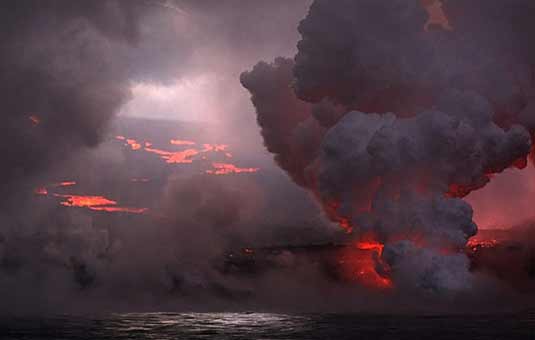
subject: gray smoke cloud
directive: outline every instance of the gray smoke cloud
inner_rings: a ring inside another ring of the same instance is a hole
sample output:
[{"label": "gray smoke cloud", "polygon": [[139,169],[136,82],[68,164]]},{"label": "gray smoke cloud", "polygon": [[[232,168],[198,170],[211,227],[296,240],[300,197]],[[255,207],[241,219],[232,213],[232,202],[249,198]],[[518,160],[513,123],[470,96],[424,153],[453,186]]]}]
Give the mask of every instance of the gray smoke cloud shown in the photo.
[{"label": "gray smoke cloud", "polygon": [[[532,121],[533,55],[528,33],[535,29],[527,19],[534,7],[527,1],[477,1],[473,2],[443,1],[443,9],[452,29],[427,24],[428,16],[420,1],[337,1],[316,0],[299,26],[301,36],[291,77],[287,70],[293,62],[277,59],[271,66],[262,62],[242,75],[242,84],[251,92],[265,144],[279,163],[299,185],[306,186],[320,201],[328,217],[349,229],[358,237],[370,235],[385,245],[384,257],[387,268],[378,268],[381,273],[389,272],[401,287],[444,293],[471,288],[473,283],[466,258],[462,252],[468,238],[477,233],[472,208],[461,198],[487,184],[493,175],[511,167],[524,167],[532,145]],[[315,135],[321,142],[311,143],[306,158],[288,137],[296,134],[298,124],[302,135]],[[301,121],[311,119],[327,130],[318,133],[315,127],[303,133],[305,125],[295,123],[296,116]],[[305,159],[297,168],[280,161],[281,155],[293,160]],[[294,109],[297,102],[302,107],[311,106],[306,114]],[[283,71],[286,77],[283,83],[274,80]],[[277,101],[283,95],[292,101]]]},{"label": "gray smoke cloud", "polygon": [[[6,1],[1,6],[2,56],[0,60],[0,93],[4,114],[1,135],[4,166],[1,171],[3,192],[15,188],[31,176],[40,174],[52,163],[66,158],[78,149],[97,145],[110,119],[130,97],[130,82],[139,79],[169,79],[170,64],[176,65],[181,54],[180,49],[173,48],[174,53],[148,53],[159,47],[166,47],[169,37],[160,8],[141,1],[108,0],[95,2],[54,0],[46,1],[23,0],[19,1]],[[160,21],[153,19],[157,14]]]}]

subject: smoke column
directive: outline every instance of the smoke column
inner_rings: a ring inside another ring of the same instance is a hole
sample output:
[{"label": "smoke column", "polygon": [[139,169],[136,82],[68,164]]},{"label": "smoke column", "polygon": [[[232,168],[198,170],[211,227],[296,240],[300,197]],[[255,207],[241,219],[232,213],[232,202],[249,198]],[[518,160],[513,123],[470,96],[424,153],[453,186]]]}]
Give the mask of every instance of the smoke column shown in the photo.
[{"label": "smoke column", "polygon": [[485,186],[494,175],[512,167],[526,167],[535,130],[534,77],[534,50],[529,39],[535,30],[532,19],[535,6],[528,0],[502,1],[439,1],[399,0],[387,1],[315,0],[298,29],[302,37],[294,60],[278,58],[272,64],[261,62],[241,76],[242,85],[251,93],[265,145],[277,162],[297,184],[307,188],[318,200],[327,216],[360,240],[371,239],[386,245],[376,266],[379,274],[391,277],[398,288],[439,293],[463,291],[473,286],[473,277],[468,270],[468,261],[463,252],[467,239],[477,233],[471,206],[461,198]]}]

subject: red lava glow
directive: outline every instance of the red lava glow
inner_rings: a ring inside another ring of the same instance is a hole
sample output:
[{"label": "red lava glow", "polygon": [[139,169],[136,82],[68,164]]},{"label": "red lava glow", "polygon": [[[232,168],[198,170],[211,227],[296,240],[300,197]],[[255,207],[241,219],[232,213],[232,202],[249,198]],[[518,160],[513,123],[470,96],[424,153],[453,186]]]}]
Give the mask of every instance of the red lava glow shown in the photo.
[{"label": "red lava glow", "polygon": [[376,252],[380,255],[382,255],[382,252],[384,248],[384,245],[380,243],[376,242],[360,242],[356,245],[358,249],[363,250],[371,250]]},{"label": "red lava glow", "polygon": [[228,163],[212,163],[214,170],[206,170],[207,175],[208,174],[217,175],[225,175],[243,173],[252,173],[256,172],[260,169],[258,168],[240,168],[232,164]]},{"label": "red lava glow", "polygon": [[36,189],[35,188],[34,193],[37,195],[48,195],[48,191],[45,187],[41,187]]},{"label": "red lava glow", "polygon": [[476,236],[474,236],[467,242],[466,247],[469,250],[476,252],[481,248],[491,248],[495,247],[498,243],[498,240],[493,238],[488,239]]},{"label": "red lava glow", "polygon": [[344,251],[338,263],[342,266],[342,275],[350,281],[356,282],[370,288],[383,289],[389,289],[393,287],[392,280],[388,277],[383,276],[378,273],[376,268],[381,262],[382,251],[384,247],[382,243],[367,241],[369,242],[357,242],[355,246]]},{"label": "red lava glow", "polygon": [[171,164],[192,163],[192,157],[196,156],[200,152],[195,149],[188,149],[183,151],[173,152],[153,148],[145,147],[145,151],[157,154],[168,163]]},{"label": "red lava glow", "polygon": [[429,30],[431,26],[438,26],[442,27],[442,29],[450,31],[454,29],[451,26],[448,19],[443,10],[442,6],[442,2],[439,0],[421,0],[421,2],[428,14],[428,20],[425,25],[424,29],[427,31]]},{"label": "red lava glow", "polygon": [[192,141],[187,140],[171,139],[170,142],[170,144],[175,145],[195,145],[196,143]]},{"label": "red lava glow", "polygon": [[[126,145],[130,147],[133,151],[142,149],[146,152],[156,154],[168,164],[186,164],[193,163],[195,157],[205,153],[214,152],[222,152],[228,158],[233,158],[232,154],[227,150],[229,146],[226,144],[210,144],[208,143],[202,144],[202,149],[191,147],[184,150],[176,151],[170,151],[163,149],[152,147],[153,143],[146,141],[140,141],[119,135],[114,137],[115,139],[126,142]],[[258,168],[239,168],[232,164],[222,163],[212,163],[213,169],[207,170],[206,173],[216,175],[224,175],[238,173],[250,173],[258,171]],[[170,144],[177,146],[189,146],[197,144],[195,141],[176,139],[170,139]],[[203,154],[199,159],[208,159]]]},{"label": "red lava glow", "polygon": [[74,181],[62,181],[64,182],[60,182],[54,185],[54,186],[59,187],[63,187],[76,185],[78,183]]},{"label": "red lava glow", "polygon": [[111,205],[116,205],[117,203],[116,201],[110,200],[102,196],[86,196],[78,195],[58,194],[54,194],[54,196],[67,199],[59,204],[70,207],[91,207]]},{"label": "red lava glow", "polygon": [[116,212],[123,212],[137,214],[142,214],[149,210],[146,208],[136,208],[120,207],[114,206],[110,207],[106,206],[92,206],[88,207],[88,208],[95,211]]},{"label": "red lava glow", "polygon": [[58,197],[66,199],[59,204],[69,207],[74,207],[87,208],[94,211],[115,212],[124,212],[129,213],[140,214],[144,213],[149,209],[145,208],[137,208],[125,207],[117,206],[117,202],[101,196],[67,195],[69,194],[54,194],[55,197]]},{"label": "red lava glow", "polygon": [[34,115],[31,115],[29,118],[29,119],[35,127],[36,126],[41,122],[40,118]]},{"label": "red lava glow", "polygon": [[211,152],[209,151],[217,152],[222,151],[220,152],[226,151],[226,150],[228,147],[228,145],[222,144],[203,144],[203,148],[202,152]]},{"label": "red lava glow", "polygon": [[141,144],[136,141],[137,140],[131,139],[127,139],[126,141],[129,146],[130,146],[132,150],[137,150],[141,149]]}]

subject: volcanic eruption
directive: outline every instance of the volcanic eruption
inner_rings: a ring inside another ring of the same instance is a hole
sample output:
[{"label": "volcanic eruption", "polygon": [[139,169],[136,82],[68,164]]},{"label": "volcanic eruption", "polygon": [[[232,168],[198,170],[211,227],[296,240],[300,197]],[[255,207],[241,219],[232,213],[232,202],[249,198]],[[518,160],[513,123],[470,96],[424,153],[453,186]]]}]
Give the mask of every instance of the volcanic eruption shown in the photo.
[{"label": "volcanic eruption", "polygon": [[[371,242],[377,250],[372,262],[376,275],[400,288],[442,293],[463,291],[473,286],[473,279],[464,250],[468,240],[477,233],[472,208],[463,198],[471,192],[484,187],[495,175],[511,167],[526,168],[535,132],[535,50],[530,40],[535,30],[535,7],[530,0],[447,0],[441,1],[395,0],[389,1],[315,0],[298,29],[302,36],[295,59],[278,58],[272,63],[261,62],[241,75],[241,83],[250,93],[266,148],[273,154],[276,162],[299,185],[309,190],[321,205],[326,215],[349,233],[359,248]],[[366,266],[353,261],[352,266]]]}]

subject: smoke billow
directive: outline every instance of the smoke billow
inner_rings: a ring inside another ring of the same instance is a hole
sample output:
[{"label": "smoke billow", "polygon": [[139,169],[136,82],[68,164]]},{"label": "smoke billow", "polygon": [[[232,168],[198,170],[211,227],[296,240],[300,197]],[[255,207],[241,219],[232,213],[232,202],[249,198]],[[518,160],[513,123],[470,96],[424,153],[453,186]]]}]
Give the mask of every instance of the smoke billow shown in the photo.
[{"label": "smoke billow", "polygon": [[136,79],[147,79],[162,78],[169,69],[169,62],[177,53],[164,56],[153,52],[149,59],[147,50],[154,50],[154,45],[165,46],[165,38],[155,39],[155,31],[166,32],[164,26],[152,19],[159,8],[140,1],[107,0],[103,1],[69,1],[59,0],[45,1],[24,0],[2,2],[0,18],[2,55],[0,59],[0,94],[4,113],[1,135],[1,150],[4,165],[1,171],[2,191],[19,186],[21,181],[40,173],[51,163],[64,159],[79,148],[96,146],[110,119],[130,97],[130,82]]},{"label": "smoke billow", "polygon": [[[535,29],[529,18],[535,7],[528,1],[451,1],[433,2],[448,21],[447,25],[438,25],[430,19],[422,1],[336,1],[316,0],[299,26],[301,36],[295,61],[278,59],[272,64],[260,63],[241,77],[242,84],[251,92],[265,144],[280,166],[300,185],[308,188],[321,203],[326,215],[359,238],[373,239],[385,245],[382,262],[377,263],[378,272],[392,277],[399,287],[409,287],[436,292],[458,291],[471,287],[473,279],[468,270],[469,264],[463,252],[467,239],[477,233],[471,206],[461,198],[487,184],[493,175],[511,167],[525,167],[532,145],[533,127],[533,50],[529,38]],[[305,153],[300,147],[303,141],[295,136],[307,136]]]}]

